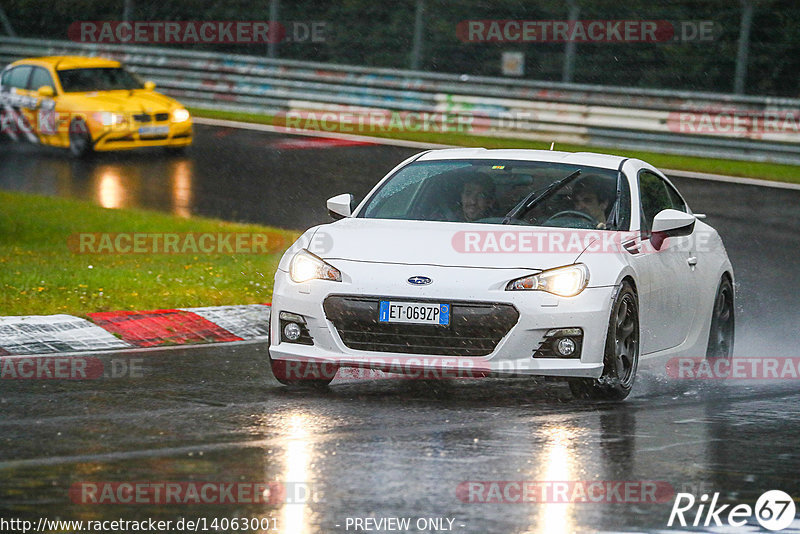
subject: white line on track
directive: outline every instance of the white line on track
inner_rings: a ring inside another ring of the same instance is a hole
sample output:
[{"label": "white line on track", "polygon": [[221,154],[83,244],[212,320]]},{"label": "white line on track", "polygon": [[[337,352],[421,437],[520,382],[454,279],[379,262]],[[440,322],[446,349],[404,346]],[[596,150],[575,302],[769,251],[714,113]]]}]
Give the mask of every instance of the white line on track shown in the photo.
[{"label": "white line on track", "polygon": [[[325,132],[310,130],[287,132],[285,128],[256,123],[198,117],[194,117],[193,121],[198,124],[284,134],[367,142],[375,144],[411,148],[428,149],[451,148],[463,148],[459,146],[412,141],[399,139],[384,138],[334,132]],[[661,169],[666,175],[678,177],[756,186],[800,191],[800,184],[757,179],[681,170]]]}]

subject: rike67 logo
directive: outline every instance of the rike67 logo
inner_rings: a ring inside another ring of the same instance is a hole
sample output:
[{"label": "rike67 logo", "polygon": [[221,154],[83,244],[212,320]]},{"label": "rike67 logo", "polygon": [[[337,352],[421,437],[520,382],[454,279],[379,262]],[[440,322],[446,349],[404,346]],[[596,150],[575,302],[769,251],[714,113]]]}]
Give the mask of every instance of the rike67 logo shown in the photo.
[{"label": "rike67 logo", "polygon": [[667,526],[720,527],[726,525],[734,527],[741,527],[747,524],[753,524],[753,518],[765,529],[773,531],[780,531],[791,525],[795,518],[796,506],[791,496],[780,490],[771,490],[762,494],[756,502],[754,507],[748,504],[719,504],[720,493],[716,492],[709,498],[709,494],[704,494],[698,499],[690,493],[677,493],[669,518]]}]

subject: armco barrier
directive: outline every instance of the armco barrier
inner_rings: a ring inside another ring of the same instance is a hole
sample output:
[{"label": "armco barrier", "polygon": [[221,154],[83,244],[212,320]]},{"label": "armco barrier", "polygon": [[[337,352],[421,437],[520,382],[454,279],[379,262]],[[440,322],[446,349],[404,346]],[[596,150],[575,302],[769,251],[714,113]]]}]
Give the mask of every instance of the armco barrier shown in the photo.
[{"label": "armco barrier", "polygon": [[[510,137],[708,157],[800,164],[800,99],[781,98],[557,83],[316,63],[148,46],[98,45],[71,42],[0,37],[0,66],[24,57],[47,55],[99,55],[119,59],[144,78],[154,81],[162,91],[193,107],[274,114],[289,111],[312,111],[387,110],[467,115],[482,126],[469,133],[499,137]],[[708,119],[726,119],[720,123],[708,123]]]}]

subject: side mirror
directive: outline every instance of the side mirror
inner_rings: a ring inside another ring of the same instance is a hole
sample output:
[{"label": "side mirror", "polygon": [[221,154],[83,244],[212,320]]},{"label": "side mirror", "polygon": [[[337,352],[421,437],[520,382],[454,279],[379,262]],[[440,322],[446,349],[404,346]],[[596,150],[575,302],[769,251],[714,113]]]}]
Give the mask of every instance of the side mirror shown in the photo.
[{"label": "side mirror", "polygon": [[156,84],[154,82],[150,81],[145,81],[144,85],[144,89],[148,91],[151,91],[155,90],[156,86]]},{"label": "side mirror", "polygon": [[330,215],[335,221],[351,215],[352,211],[353,194],[345,193],[333,197],[327,200],[327,208]]},{"label": "side mirror", "polygon": [[696,220],[695,216],[684,212],[672,209],[665,209],[660,212],[654,217],[651,230],[651,242],[656,250],[660,250],[666,237],[675,237],[688,236],[693,232]]},{"label": "side mirror", "polygon": [[37,92],[39,96],[44,97],[51,97],[55,94],[54,91],[53,87],[45,85],[38,88]]}]

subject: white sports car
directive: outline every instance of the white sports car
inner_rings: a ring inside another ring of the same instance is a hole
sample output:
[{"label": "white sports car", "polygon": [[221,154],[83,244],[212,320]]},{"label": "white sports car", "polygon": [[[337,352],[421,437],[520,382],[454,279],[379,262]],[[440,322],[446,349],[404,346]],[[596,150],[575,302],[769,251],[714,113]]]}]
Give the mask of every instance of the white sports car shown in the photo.
[{"label": "white sports car", "polygon": [[283,384],[327,385],[340,367],[373,369],[426,378],[541,375],[566,378],[577,397],[623,400],[631,391],[639,363],[661,362],[674,357],[731,357],[734,337],[734,281],[732,267],[718,233],[693,212],[664,174],[641,160],[601,154],[527,150],[468,149],[431,150],[411,157],[390,171],[354,209],[352,194],[330,198],[326,204],[335,222],[310,228],[283,256],[275,276],[269,353],[274,375]]}]

